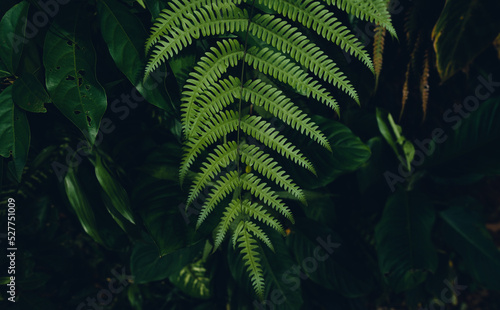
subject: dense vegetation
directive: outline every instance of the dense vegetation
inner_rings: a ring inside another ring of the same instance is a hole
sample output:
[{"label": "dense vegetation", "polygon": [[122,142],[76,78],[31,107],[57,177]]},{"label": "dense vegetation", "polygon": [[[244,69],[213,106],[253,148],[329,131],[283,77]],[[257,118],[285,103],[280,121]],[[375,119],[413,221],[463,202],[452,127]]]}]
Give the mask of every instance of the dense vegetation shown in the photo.
[{"label": "dense vegetation", "polygon": [[[500,2],[492,0],[469,1],[351,0],[173,0],[2,0],[0,28],[0,245],[7,247],[8,201],[16,200],[16,309],[273,309],[498,309],[500,293],[500,178]],[[5,273],[10,259],[2,254],[1,286],[12,281]],[[7,290],[1,290],[1,304],[12,305]]]}]

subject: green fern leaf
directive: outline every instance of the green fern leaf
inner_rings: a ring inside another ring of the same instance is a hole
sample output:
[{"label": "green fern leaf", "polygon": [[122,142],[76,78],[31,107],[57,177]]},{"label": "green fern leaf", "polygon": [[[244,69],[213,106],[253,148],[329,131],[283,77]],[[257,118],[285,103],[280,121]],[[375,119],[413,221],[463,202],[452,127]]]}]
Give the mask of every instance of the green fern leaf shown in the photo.
[{"label": "green fern leaf", "polygon": [[259,80],[249,81],[243,86],[243,100],[249,101],[255,105],[264,107],[266,111],[279,118],[302,134],[306,134],[312,139],[330,151],[332,151],[328,140],[315,124],[297,106],[279,90],[268,84]]},{"label": "green fern leaf", "polygon": [[241,222],[242,226],[238,232],[237,236],[238,236],[237,240],[238,246],[240,250],[243,255],[243,260],[246,266],[249,273],[252,284],[255,290],[258,297],[262,300],[264,293],[264,281],[262,267],[260,263],[259,253],[255,250],[259,248],[255,241],[252,237],[247,227],[247,222]]},{"label": "green fern leaf", "polygon": [[267,122],[258,116],[246,116],[241,119],[241,124],[240,124],[242,131],[248,135],[253,137],[268,147],[276,151],[283,156],[293,161],[297,164],[307,169],[316,175],[316,172],[311,162],[282,135]]},{"label": "green fern leaf", "polygon": [[389,31],[393,37],[397,37],[396,31],[392,25],[390,15],[387,9],[387,0],[323,0],[329,5],[334,5],[350,14],[351,14],[363,20],[369,21],[378,25],[381,25]]},{"label": "green fern leaf", "polygon": [[156,44],[149,62],[146,67],[146,77],[153,71],[163,62],[167,59],[175,55],[185,47],[193,43],[193,39],[197,39],[201,36],[218,35],[228,32],[235,32],[245,30],[248,24],[248,14],[245,10],[241,10],[233,6],[225,6],[219,7],[214,4],[213,5],[199,8],[199,10],[194,11],[188,18],[183,20],[183,25],[182,29],[175,27]]},{"label": "green fern leaf", "polygon": [[300,188],[291,181],[289,176],[286,173],[270,155],[262,151],[256,146],[243,143],[240,149],[242,162],[250,166],[264,176],[274,182],[288,192],[305,204],[306,204],[305,196]]},{"label": "green fern leaf", "polygon": [[199,215],[196,228],[200,228],[199,227],[211,212],[212,212],[216,205],[230,193],[236,189],[240,183],[240,178],[238,172],[232,171],[223,176],[221,176],[220,180],[218,180],[215,186],[204,205],[203,205]]},{"label": "green fern leaf", "polygon": [[186,208],[197,198],[199,194],[207,184],[211,181],[221,172],[222,168],[226,167],[232,162],[236,161],[237,157],[237,146],[236,142],[232,141],[225,144],[218,145],[214,150],[214,151],[209,154],[206,162],[202,164],[201,170],[196,176],[190,191],[188,199]]},{"label": "green fern leaf", "polygon": [[293,223],[294,223],[293,215],[285,204],[281,200],[275,192],[264,182],[258,177],[252,173],[248,173],[241,176],[240,180],[243,189],[250,191],[252,195],[253,195],[265,203],[269,205],[274,209],[283,215]]},{"label": "green fern leaf", "polygon": [[363,45],[347,27],[343,26],[341,22],[334,16],[334,14],[317,1],[313,0],[297,1],[299,0],[261,0],[260,2],[280,14],[294,21],[297,21],[306,27],[311,28],[324,38],[334,43],[359,59],[373,72],[374,68],[370,57]]},{"label": "green fern leaf", "polygon": [[259,239],[263,242],[273,251],[274,251],[274,248],[269,238],[261,228],[254,223],[249,221],[247,221],[246,224],[246,228],[248,231],[253,233],[255,237]]},{"label": "green fern leaf", "polygon": [[284,237],[286,234],[282,225],[271,215],[263,208],[265,207],[256,203],[252,203],[247,200],[242,203],[242,211],[246,214],[257,220],[266,224],[270,227],[281,233]]},{"label": "green fern leaf", "polygon": [[[163,10],[151,29],[151,34],[146,43],[146,52],[163,37],[168,35],[169,32],[175,27],[179,27],[183,26],[184,20],[193,15],[195,10],[204,7],[209,6],[213,4],[213,0],[173,0],[168,3],[170,9]],[[241,1],[235,0],[218,0],[216,5],[221,6],[227,6],[241,3]]]},{"label": "green fern leaf", "polygon": [[214,118],[209,120],[206,124],[203,124],[204,135],[193,137],[185,143],[185,153],[183,156],[180,169],[180,183],[182,184],[189,168],[200,153],[209,145],[226,135],[237,130],[239,121],[238,114],[232,111],[225,111],[225,113],[218,114]]},{"label": "green fern leaf", "polygon": [[295,27],[291,26],[288,22],[272,15],[258,15],[252,19],[249,29],[250,33],[281,51],[288,54],[303,66],[308,67],[310,71],[327,82],[339,88],[351,96],[359,105],[359,99],[356,91],[344,75],[340,71],[337,65],[325,55],[323,51],[313,43]]},{"label": "green fern leaf", "polygon": [[[224,239],[227,232],[230,226],[235,220],[242,210],[242,204],[239,199],[233,199],[227,206],[219,224],[216,229],[217,231],[216,236],[214,242],[214,250],[218,248]],[[244,204],[247,202],[242,203]]]}]

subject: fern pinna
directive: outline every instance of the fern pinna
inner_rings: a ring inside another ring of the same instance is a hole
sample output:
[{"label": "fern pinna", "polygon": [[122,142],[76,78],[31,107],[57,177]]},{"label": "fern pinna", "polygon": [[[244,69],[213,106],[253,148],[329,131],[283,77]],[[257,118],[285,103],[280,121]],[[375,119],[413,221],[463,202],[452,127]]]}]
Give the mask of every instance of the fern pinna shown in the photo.
[{"label": "fern pinna", "polygon": [[386,0],[307,0],[253,0],[249,1],[207,0],[172,0],[156,21],[145,46],[150,56],[146,69],[146,76],[196,40],[211,37],[219,38],[216,42],[197,63],[183,87],[181,108],[184,141],[184,152],[180,169],[181,184],[197,159],[202,163],[191,187],[187,204],[193,203],[207,187],[211,189],[203,204],[197,223],[198,228],[216,207],[224,210],[214,233],[214,245],[217,249],[229,234],[234,246],[240,249],[252,283],[257,295],[262,299],[264,292],[263,270],[260,263],[258,239],[272,249],[272,245],[262,226],[266,225],[284,234],[282,220],[294,221],[290,210],[275,190],[278,186],[306,204],[304,194],[274,157],[281,156],[315,174],[314,166],[299,148],[271,125],[269,118],[274,117],[331,151],[330,143],[318,126],[276,85],[287,85],[299,95],[314,99],[338,112],[338,103],[324,85],[330,85],[339,89],[359,103],[357,92],[333,60],[300,30],[313,31],[357,58],[373,71],[373,63],[361,42],[335,17],[334,7],[386,28],[391,34],[395,35],[386,6]]}]

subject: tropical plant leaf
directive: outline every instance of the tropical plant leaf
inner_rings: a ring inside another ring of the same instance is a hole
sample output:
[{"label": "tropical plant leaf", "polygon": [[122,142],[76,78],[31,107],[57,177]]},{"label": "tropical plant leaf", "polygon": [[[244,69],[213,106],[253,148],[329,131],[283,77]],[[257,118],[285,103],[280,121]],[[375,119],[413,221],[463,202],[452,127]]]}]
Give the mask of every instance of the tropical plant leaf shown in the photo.
[{"label": "tropical plant leaf", "polygon": [[382,217],[375,229],[375,237],[380,269],[389,285],[398,292],[409,290],[424,282],[428,274],[436,271],[438,262],[436,250],[433,245],[431,239],[432,228],[436,217],[430,201],[421,192],[407,192],[403,190],[399,190],[388,198]]},{"label": "tropical plant leaf", "polygon": [[164,90],[162,74],[157,73],[143,81],[142,74],[146,61],[143,46],[143,42],[147,39],[147,34],[141,21],[137,16],[131,13],[129,9],[117,1],[113,0],[99,0],[97,3],[101,26],[101,32],[111,55],[116,65],[123,73],[142,96],[151,103],[158,107],[169,111],[173,110],[171,99]]},{"label": "tropical plant leaf", "polygon": [[23,170],[27,160],[31,136],[29,124],[25,112],[14,105],[13,98],[13,86],[9,86],[0,93],[0,156],[7,158],[12,155],[13,159],[13,162],[9,163],[17,180],[20,181]]},{"label": "tropical plant leaf", "polygon": [[[53,23],[45,39],[43,61],[46,72],[46,81],[47,89],[56,107],[83,132],[86,138],[93,144],[97,135],[102,117],[107,107],[107,101],[105,91],[95,77],[96,57],[94,49],[89,33],[89,21],[84,15],[86,11],[75,5],[62,7],[57,17],[59,23]],[[78,14],[65,14],[64,9],[70,12],[77,10]]]},{"label": "tropical plant leaf", "polygon": [[70,169],[67,173],[64,179],[64,183],[66,194],[71,206],[75,212],[85,232],[93,238],[97,242],[104,245],[104,243],[100,236],[99,231],[97,227],[96,219],[91,205],[88,200],[87,195],[82,188],[76,175],[76,171],[74,169]]},{"label": "tropical plant leaf", "polygon": [[451,77],[460,70],[464,70],[484,49],[490,46],[500,31],[500,20],[497,14],[500,10],[500,2],[496,1],[482,0],[477,1],[457,0],[448,0],[433,30],[432,35],[436,56],[437,68],[443,82]]},{"label": "tropical plant leaf", "polygon": [[467,271],[480,283],[492,290],[500,290],[500,284],[497,279],[500,277],[500,252],[492,239],[491,235],[485,228],[484,221],[478,213],[466,208],[466,204],[477,204],[478,202],[468,196],[458,201],[458,205],[452,207],[439,213],[440,217],[445,221],[444,233],[444,238],[445,242],[452,246],[462,257],[467,267]]},{"label": "tropical plant leaf", "polygon": [[26,40],[25,36],[26,34],[27,17],[29,6],[29,2],[25,1],[21,1],[6,12],[3,16],[0,22],[0,58],[5,65],[7,70],[13,75],[16,73]]},{"label": "tropical plant leaf", "polygon": [[23,75],[18,78],[13,85],[13,97],[14,103],[23,109],[30,112],[40,113],[44,113],[47,111],[44,104],[51,102],[51,100],[45,89],[43,84],[32,74],[28,72],[24,72]]},{"label": "tropical plant leaf", "polygon": [[[451,125],[452,131],[438,129],[440,134],[435,135],[434,139],[427,139],[430,143],[422,143],[423,150],[428,156],[424,164],[440,175],[446,171],[452,175],[458,175],[466,173],[473,173],[496,174],[500,173],[500,166],[498,160],[500,153],[500,123],[497,121],[500,116],[500,98],[496,97],[488,100],[482,103],[476,98],[471,96],[465,99],[464,105],[476,108],[470,112],[467,118],[462,118],[461,115],[455,113],[450,109],[446,111],[443,116],[445,122]],[[491,80],[491,74],[488,78],[484,78],[483,81]]]},{"label": "tropical plant leaf", "polygon": [[173,275],[169,276],[169,280],[177,287],[181,289],[186,294],[194,298],[205,299],[209,299],[213,294],[213,290],[211,280],[211,276],[207,273],[209,273],[202,261],[197,261],[199,262],[192,263],[184,267],[180,272]]}]

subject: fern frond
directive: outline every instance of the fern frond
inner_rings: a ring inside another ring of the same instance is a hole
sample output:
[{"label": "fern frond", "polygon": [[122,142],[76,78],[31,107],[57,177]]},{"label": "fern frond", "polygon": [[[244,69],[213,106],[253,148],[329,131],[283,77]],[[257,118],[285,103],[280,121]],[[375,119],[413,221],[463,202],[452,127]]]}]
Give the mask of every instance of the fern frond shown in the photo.
[{"label": "fern frond", "polygon": [[240,148],[241,155],[241,159],[245,164],[250,166],[264,176],[274,182],[279,186],[290,193],[305,204],[307,204],[303,192],[290,178],[286,173],[270,155],[262,151],[254,145],[242,144]]},{"label": "fern frond", "polygon": [[240,124],[242,131],[248,135],[253,137],[268,147],[276,151],[283,156],[301,166],[309,170],[316,175],[316,172],[311,162],[303,155],[300,152],[292,143],[288,142],[287,139],[271,126],[271,124],[265,121],[260,116],[246,116],[241,119],[241,124]]},{"label": "fern frond", "polygon": [[242,204],[239,199],[233,199],[228,205],[225,210],[222,218],[216,229],[217,230],[216,235],[214,241],[214,250],[218,248],[224,239],[226,234],[229,229],[230,225],[231,225],[242,210],[242,205],[246,203],[246,201]]},{"label": "fern frond", "polygon": [[[204,7],[209,6],[213,4],[213,0],[173,0],[168,2],[169,8],[162,11],[151,29],[151,34],[146,42],[146,52],[148,52],[150,48],[164,36],[167,36],[169,32],[175,27],[179,27],[183,26],[184,20],[193,15],[195,10]],[[241,0],[217,0],[216,5],[220,7],[229,6],[241,3]]]},{"label": "fern frond", "polygon": [[266,224],[270,227],[281,233],[284,237],[286,234],[282,225],[271,215],[263,208],[265,207],[256,203],[252,203],[246,199],[242,205],[242,211],[247,214],[251,217],[261,222]]},{"label": "fern frond", "polygon": [[305,96],[310,97],[324,104],[325,104],[339,113],[338,103],[336,101],[326,89],[322,87],[320,83],[312,77],[307,74],[301,67],[279,52],[267,48],[259,49],[252,47],[246,52],[245,61],[255,69],[267,75],[270,75],[281,82],[289,85]]},{"label": "fern frond", "polygon": [[283,215],[293,223],[294,223],[293,216],[288,208],[282,201],[274,191],[263,181],[257,176],[251,173],[243,174],[240,179],[242,188],[245,190],[250,191],[252,195],[253,195],[265,203],[269,205],[278,212]]},{"label": "fern frond", "polygon": [[236,161],[237,157],[237,145],[235,141],[230,141],[230,142],[223,144],[217,146],[214,151],[209,154],[207,161],[202,164],[201,171],[197,175],[194,181],[189,194],[186,207],[190,205],[198,196],[205,186],[218,175],[221,171],[223,167],[227,167],[230,163]]},{"label": "fern frond", "polygon": [[220,7],[214,5],[202,7],[195,11],[185,19],[183,19],[183,25],[182,29],[175,27],[156,44],[145,70],[146,77],[168,58],[172,57],[185,47],[193,43],[193,39],[197,39],[201,36],[218,35],[228,32],[232,33],[245,30],[248,25],[248,14],[245,10],[241,10],[234,6],[224,6]]},{"label": "fern frond", "polygon": [[198,219],[196,227],[197,229],[201,225],[210,213],[212,212],[216,205],[230,193],[234,191],[240,184],[240,177],[237,171],[232,171],[221,177],[217,182],[211,193],[202,207]]},{"label": "fern frond", "polygon": [[188,140],[185,144],[185,152],[182,159],[180,170],[180,183],[182,184],[190,166],[191,166],[198,155],[209,145],[226,135],[237,130],[239,121],[238,114],[232,111],[224,111],[226,112],[216,115],[213,119],[207,120],[207,124],[203,124],[203,135],[194,137]]},{"label": "fern frond", "polygon": [[263,242],[274,252],[274,248],[270,240],[267,235],[259,226],[252,222],[248,221],[246,223],[246,229],[250,232],[252,232],[255,237],[259,239]]},{"label": "fern frond", "polygon": [[238,233],[237,243],[240,250],[243,255],[243,259],[244,263],[247,267],[247,272],[249,273],[252,284],[255,290],[258,297],[262,299],[264,294],[264,284],[263,271],[260,262],[259,254],[256,250],[258,246],[248,230],[247,223],[242,221],[242,226]]},{"label": "fern frond", "polygon": [[193,121],[196,106],[195,103],[198,97],[209,85],[213,85],[227,70],[228,67],[237,65],[239,60],[244,56],[244,47],[238,41],[234,40],[225,40],[216,43],[218,47],[212,47],[200,60],[190,74],[190,78],[186,82],[184,88],[181,109],[183,115],[182,122],[186,134],[189,135]]},{"label": "fern frond", "polygon": [[306,27],[311,28],[324,38],[334,43],[344,49],[350,54],[356,57],[361,61],[373,72],[374,68],[373,63],[363,45],[350,30],[346,27],[336,18],[332,12],[325,8],[326,7],[316,0],[307,0],[303,1],[293,0],[260,0],[259,3],[262,3],[269,8],[286,17],[294,21],[297,21]]},{"label": "fern frond", "polygon": [[302,134],[306,134],[314,141],[331,151],[331,148],[328,140],[320,130],[318,126],[288,98],[279,90],[268,84],[260,80],[256,80],[252,81],[248,81],[243,87],[242,92],[243,100],[252,102],[254,105],[264,107],[264,109],[280,119]]},{"label": "fern frond", "polygon": [[422,74],[420,80],[420,91],[422,100],[423,120],[425,120],[426,116],[427,108],[429,97],[429,85],[430,67],[429,50],[426,50],[424,56]]},{"label": "fern frond", "polygon": [[189,135],[195,134],[199,134],[200,124],[206,123],[206,120],[212,117],[234,102],[234,100],[240,97],[241,89],[241,83],[239,79],[229,75],[229,79],[220,80],[216,83],[204,89],[202,94],[199,95],[195,101],[195,105],[199,108],[194,109],[196,112],[191,124],[188,125],[189,131]]},{"label": "fern frond", "polygon": [[249,32],[263,41],[283,52],[288,54],[299,63],[307,68],[320,78],[345,92],[355,100],[359,105],[359,98],[356,91],[347,78],[342,73],[335,62],[334,62],[318,47],[313,43],[295,27],[291,26],[288,22],[272,15],[256,15],[252,20],[252,22],[249,27]]},{"label": "fern frond", "polygon": [[378,87],[378,83],[380,74],[382,69],[383,61],[383,55],[385,43],[385,39],[386,29],[380,26],[376,26],[375,31],[373,46],[373,54],[375,70],[375,77],[376,81],[375,88],[376,90]]},{"label": "fern frond", "polygon": [[391,18],[390,14],[387,9],[387,0],[323,0],[329,5],[334,5],[350,14],[356,16],[357,18],[371,22],[377,25],[381,25],[389,31],[393,37],[397,37],[396,31],[392,25]]}]

